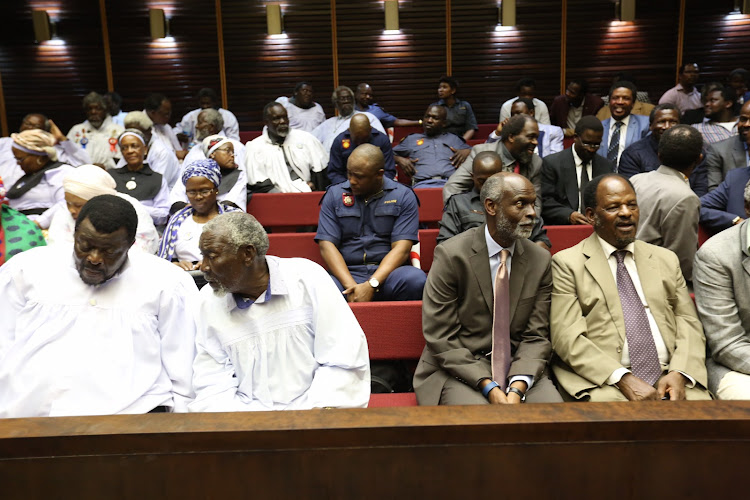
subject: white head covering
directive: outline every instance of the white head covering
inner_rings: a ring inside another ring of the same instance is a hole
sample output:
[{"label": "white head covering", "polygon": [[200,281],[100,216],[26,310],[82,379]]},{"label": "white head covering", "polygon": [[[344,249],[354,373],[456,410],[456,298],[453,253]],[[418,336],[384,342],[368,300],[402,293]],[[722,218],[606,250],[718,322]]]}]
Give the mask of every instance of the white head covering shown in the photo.
[{"label": "white head covering", "polygon": [[217,149],[223,145],[227,143],[231,143],[231,140],[219,134],[206,137],[202,142],[202,148],[204,153],[207,158]]},{"label": "white head covering", "polygon": [[95,165],[88,164],[77,167],[64,177],[63,182],[63,187],[65,192],[79,197],[87,201],[92,198],[99,195],[107,194],[116,195],[116,182],[107,171]]}]

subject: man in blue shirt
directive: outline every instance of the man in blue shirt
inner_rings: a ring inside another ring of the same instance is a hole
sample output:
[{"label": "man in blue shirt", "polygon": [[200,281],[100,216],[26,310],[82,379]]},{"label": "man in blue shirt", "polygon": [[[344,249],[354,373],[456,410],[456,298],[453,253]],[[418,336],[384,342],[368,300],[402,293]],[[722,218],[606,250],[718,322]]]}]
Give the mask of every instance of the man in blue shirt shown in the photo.
[{"label": "man in blue shirt", "polygon": [[332,184],[343,182],[347,179],[346,165],[351,152],[362,144],[369,143],[381,149],[385,163],[385,175],[390,179],[394,179],[396,174],[393,152],[388,136],[372,128],[366,115],[359,114],[352,117],[347,131],[341,133],[335,138],[331,147],[327,174]]},{"label": "man in blue shirt", "polygon": [[402,119],[396,117],[388,113],[384,109],[374,102],[373,91],[370,85],[366,83],[361,83],[356,87],[355,94],[355,110],[370,113],[374,115],[378,118],[385,129],[397,126],[402,127],[422,125],[419,121]]},{"label": "man in blue shirt", "polygon": [[410,188],[384,177],[384,158],[380,149],[370,144],[361,144],[351,154],[347,162],[348,181],[330,187],[322,200],[316,239],[323,259],[336,284],[350,302],[421,300],[426,274],[419,269],[406,264],[411,248],[418,240],[418,199]]},{"label": "man in blue shirt", "polygon": [[411,134],[403,139],[401,143],[393,149],[396,163],[412,178],[413,187],[425,188],[430,187],[443,187],[458,165],[464,161],[471,151],[471,147],[455,134],[445,132],[446,116],[446,107],[438,105],[430,105],[426,111],[422,121],[424,133],[418,134]]}]

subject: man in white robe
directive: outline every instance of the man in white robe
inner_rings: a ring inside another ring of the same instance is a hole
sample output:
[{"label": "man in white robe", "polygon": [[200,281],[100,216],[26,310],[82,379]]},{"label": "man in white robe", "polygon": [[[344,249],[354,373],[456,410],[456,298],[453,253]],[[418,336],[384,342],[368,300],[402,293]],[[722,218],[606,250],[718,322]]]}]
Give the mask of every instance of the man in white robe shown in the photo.
[{"label": "man in white robe", "polygon": [[193,395],[191,384],[195,329],[193,313],[197,290],[190,276],[163,259],[140,252],[127,253],[136,235],[137,215],[129,201],[111,195],[91,198],[79,214],[74,235],[74,250],[65,245],[37,248],[18,255],[0,268],[0,319],[0,417],[25,417],[126,414],[185,410]]},{"label": "man in white robe", "polygon": [[202,289],[198,313],[197,354],[194,364],[195,401],[190,404],[189,411],[295,410],[328,407],[366,407],[370,394],[370,374],[367,343],[363,332],[347,303],[322,267],[306,259],[284,259],[265,255],[269,245],[268,237],[259,222],[249,214],[235,212],[218,216],[207,223],[200,239],[200,248],[204,258],[200,267],[210,286]]},{"label": "man in white robe", "polygon": [[[209,88],[203,88],[198,93],[199,108],[193,110],[183,116],[180,122],[175,127],[179,138],[184,142],[189,143],[191,138],[195,138],[197,118],[200,113],[206,109],[215,109],[221,114],[223,121],[223,128],[215,133],[240,141],[238,120],[232,112],[219,106],[220,102],[218,97],[214,90]],[[196,139],[198,143],[201,141]]]},{"label": "man in white robe", "polygon": [[87,120],[82,123],[73,126],[67,134],[68,139],[80,147],[86,152],[93,163],[100,164],[109,169],[115,167],[116,161],[121,155],[118,145],[117,139],[124,129],[115,123],[107,111],[103,97],[95,92],[91,92],[83,98],[83,107]]}]

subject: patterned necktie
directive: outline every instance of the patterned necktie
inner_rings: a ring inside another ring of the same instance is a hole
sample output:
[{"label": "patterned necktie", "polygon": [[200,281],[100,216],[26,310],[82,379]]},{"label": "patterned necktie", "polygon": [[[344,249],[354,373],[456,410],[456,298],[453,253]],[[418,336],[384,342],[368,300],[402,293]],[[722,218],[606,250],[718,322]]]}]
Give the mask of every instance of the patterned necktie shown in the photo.
[{"label": "patterned necktie", "polygon": [[587,169],[587,165],[585,162],[582,166],[580,178],[579,197],[579,204],[578,211],[582,214],[584,210],[583,193],[585,188],[589,181],[589,178]]},{"label": "patterned necktie", "polygon": [[607,152],[607,159],[615,165],[615,172],[617,172],[617,162],[619,149],[620,135],[620,129],[623,124],[621,121],[615,121],[615,129],[612,134]]},{"label": "patterned necktie", "polygon": [[630,276],[624,264],[624,257],[628,253],[625,249],[614,252],[617,260],[617,285],[623,312],[632,373],[651,385],[655,384],[661,374],[661,368],[653,337],[643,303],[638,295]]},{"label": "patterned necktie", "polygon": [[510,365],[511,357],[509,318],[510,314],[509,307],[509,277],[506,264],[507,259],[510,254],[509,250],[503,249],[500,254],[500,264],[495,278],[492,335],[492,351],[491,362],[493,379],[505,390],[507,383],[507,377]]}]

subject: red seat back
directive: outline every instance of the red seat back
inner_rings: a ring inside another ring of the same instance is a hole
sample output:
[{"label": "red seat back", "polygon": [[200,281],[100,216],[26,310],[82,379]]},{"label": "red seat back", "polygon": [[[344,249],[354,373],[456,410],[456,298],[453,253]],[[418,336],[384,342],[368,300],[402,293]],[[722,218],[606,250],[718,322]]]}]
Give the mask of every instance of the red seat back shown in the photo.
[{"label": "red seat back", "polygon": [[547,231],[547,235],[552,245],[551,253],[554,255],[557,252],[574,246],[589,236],[593,233],[593,227],[589,225],[551,225],[545,227]]},{"label": "red seat back", "polygon": [[367,337],[370,359],[375,360],[397,359],[406,360],[419,358],[425,345],[422,329],[422,301],[401,301],[399,302],[383,302],[351,303],[350,306]]}]

